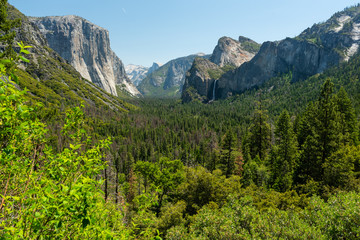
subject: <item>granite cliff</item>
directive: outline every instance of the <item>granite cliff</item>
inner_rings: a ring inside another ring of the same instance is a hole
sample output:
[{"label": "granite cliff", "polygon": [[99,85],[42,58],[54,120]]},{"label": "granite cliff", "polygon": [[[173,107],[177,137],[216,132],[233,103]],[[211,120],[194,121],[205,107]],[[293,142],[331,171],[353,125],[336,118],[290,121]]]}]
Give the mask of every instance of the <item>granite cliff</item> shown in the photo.
[{"label": "granite cliff", "polygon": [[252,59],[260,48],[261,45],[248,38],[240,36],[238,41],[228,37],[224,37],[220,38],[209,60],[195,59],[190,70],[186,75],[182,93],[182,102],[188,102],[195,98],[205,102],[211,101],[215,99],[214,95],[218,96],[217,89],[217,84],[214,90],[215,80],[217,80],[226,73],[238,67]]},{"label": "granite cliff", "polygon": [[[259,86],[274,77],[290,73],[292,77],[292,82],[301,81],[315,74],[321,73],[329,67],[336,66],[343,61],[348,61],[352,56],[358,52],[360,41],[360,5],[349,8],[335,14],[326,22],[314,25],[304,31],[298,36],[294,38],[287,38],[281,41],[275,42],[267,42],[263,43],[258,53],[249,61],[244,63],[237,68],[222,75],[219,79],[215,90],[216,94],[216,98],[225,98],[231,95],[243,92],[248,89]],[[190,76],[189,81],[191,86],[192,81]]]},{"label": "granite cliff", "polygon": [[15,29],[16,35],[15,41],[19,42],[21,41],[26,45],[31,45],[30,52],[26,57],[30,60],[28,63],[23,62],[19,67],[17,74],[19,78],[18,87],[22,89],[27,89],[29,99],[33,99],[44,103],[44,107],[50,111],[62,111],[64,108],[81,104],[85,105],[89,109],[101,108],[125,111],[133,107],[124,101],[106,92],[91,82],[83,78],[80,73],[55,51],[49,47],[48,42],[35,24],[13,6],[8,5],[9,18],[20,18],[22,23],[20,28]]},{"label": "granite cliff", "polygon": [[198,99],[204,102],[208,99],[212,99],[213,98],[211,89],[213,89],[215,82],[216,74],[220,75],[224,73],[219,66],[212,62],[207,59],[195,58],[191,68],[186,74],[185,80],[182,93],[182,102],[189,102],[194,99]]},{"label": "granite cliff", "polygon": [[117,90],[125,91],[131,95],[135,96],[140,94],[136,88],[129,79],[126,74],[124,66],[122,62],[110,48],[109,32],[105,29],[98,26],[78,16],[69,15],[69,16],[42,17],[40,18],[30,18],[31,22],[37,26],[45,37],[51,48],[58,52],[60,56],[68,61],[81,75],[106,91],[114,95],[118,95]]}]

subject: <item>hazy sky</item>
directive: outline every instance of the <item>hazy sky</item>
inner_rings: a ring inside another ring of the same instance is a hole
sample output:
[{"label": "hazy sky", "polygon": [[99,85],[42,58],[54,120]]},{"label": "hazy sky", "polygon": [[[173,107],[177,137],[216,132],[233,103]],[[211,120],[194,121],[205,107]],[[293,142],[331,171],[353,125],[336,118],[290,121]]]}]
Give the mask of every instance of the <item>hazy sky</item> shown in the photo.
[{"label": "hazy sky", "polygon": [[130,63],[149,66],[154,62],[165,63],[172,59],[200,52],[211,54],[219,38],[223,36],[227,36],[237,39],[239,35],[248,37],[258,42],[280,40],[286,37],[294,37],[315,23],[326,21],[332,14],[360,2],[351,0],[8,0],[27,16],[45,16],[78,15],[100,26],[109,30],[110,35],[111,47],[126,65]]}]

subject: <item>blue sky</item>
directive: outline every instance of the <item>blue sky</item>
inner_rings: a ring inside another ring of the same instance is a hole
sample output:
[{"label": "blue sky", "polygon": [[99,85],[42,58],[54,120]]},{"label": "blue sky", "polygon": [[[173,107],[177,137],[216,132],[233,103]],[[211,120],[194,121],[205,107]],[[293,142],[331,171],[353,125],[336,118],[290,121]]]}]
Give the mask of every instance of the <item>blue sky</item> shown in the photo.
[{"label": "blue sky", "polygon": [[110,34],[111,47],[125,64],[137,64],[149,67],[154,62],[165,63],[172,59],[200,52],[211,54],[220,36],[227,36],[237,39],[239,35],[248,37],[258,42],[280,40],[286,37],[294,37],[315,23],[326,21],[332,14],[360,2],[349,0],[303,0],[299,1],[289,0],[99,0],[9,0],[9,3],[15,6],[27,16],[45,16],[78,15],[96,24],[109,30]]}]

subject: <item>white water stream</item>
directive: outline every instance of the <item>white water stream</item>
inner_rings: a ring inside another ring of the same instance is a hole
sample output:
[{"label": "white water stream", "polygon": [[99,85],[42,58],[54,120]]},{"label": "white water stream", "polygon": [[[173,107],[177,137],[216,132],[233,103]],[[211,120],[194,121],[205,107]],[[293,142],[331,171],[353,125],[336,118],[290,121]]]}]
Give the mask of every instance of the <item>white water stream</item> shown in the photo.
[{"label": "white water stream", "polygon": [[212,101],[215,101],[215,92],[217,80],[215,80],[213,90],[213,94]]}]

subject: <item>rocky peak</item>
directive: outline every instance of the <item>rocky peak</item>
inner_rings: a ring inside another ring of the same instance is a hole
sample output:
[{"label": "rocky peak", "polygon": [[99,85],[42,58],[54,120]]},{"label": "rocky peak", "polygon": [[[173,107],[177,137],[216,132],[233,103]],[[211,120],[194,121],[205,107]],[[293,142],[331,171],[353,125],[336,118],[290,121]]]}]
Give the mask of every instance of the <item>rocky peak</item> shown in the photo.
[{"label": "rocky peak", "polygon": [[250,39],[243,37],[239,38],[240,42],[229,37],[223,37],[218,40],[218,43],[214,50],[210,60],[214,63],[222,67],[226,65],[231,65],[237,67],[253,58],[258,50],[259,44],[258,44]]},{"label": "rocky peak", "polygon": [[150,68],[148,70],[147,74],[149,74],[155,71],[161,67],[162,65],[159,63],[154,62]]},{"label": "rocky peak", "polygon": [[198,57],[206,58],[209,56],[202,53],[191,55],[185,57],[181,57],[170,61],[160,67],[154,71],[148,74],[146,78],[139,84],[138,88],[144,96],[170,97],[179,96],[181,92],[182,87],[184,83],[185,77],[186,72],[190,69],[195,58]]},{"label": "rocky peak", "polygon": [[29,18],[40,30],[47,40],[51,48],[57,52],[65,59],[85,78],[91,81],[113,95],[117,95],[117,86],[134,96],[140,94],[127,77],[123,63],[110,48],[109,32],[105,29],[94,24],[80,17],[72,15],[61,16],[34,18]]}]

